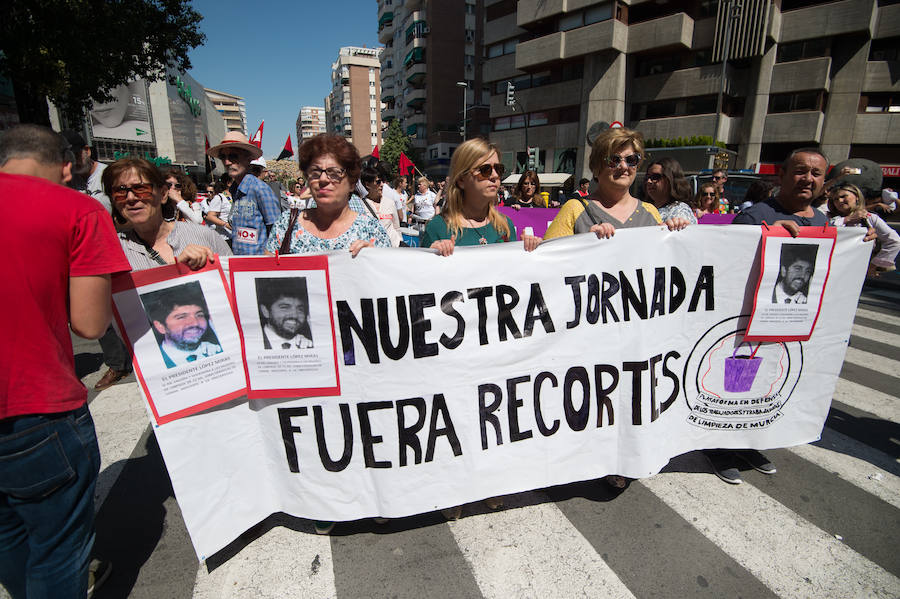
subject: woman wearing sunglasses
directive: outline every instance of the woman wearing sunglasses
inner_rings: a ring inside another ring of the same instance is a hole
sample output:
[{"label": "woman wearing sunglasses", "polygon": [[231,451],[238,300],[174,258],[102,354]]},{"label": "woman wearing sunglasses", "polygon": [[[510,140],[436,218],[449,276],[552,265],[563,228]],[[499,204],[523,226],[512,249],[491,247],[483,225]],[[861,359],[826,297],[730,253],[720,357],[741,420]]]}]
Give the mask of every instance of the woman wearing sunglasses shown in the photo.
[{"label": "woman wearing sunglasses", "polygon": [[366,197],[362,200],[367,211],[373,218],[377,219],[384,228],[390,239],[392,247],[400,247],[403,238],[399,230],[399,219],[395,201],[384,194],[385,186],[386,170],[380,162],[375,162],[372,166],[363,166],[360,175],[360,181],[367,193]]},{"label": "woman wearing sunglasses", "polygon": [[[484,139],[476,138],[467,141],[457,147],[452,156],[446,194],[446,205],[439,215],[427,222],[420,246],[435,249],[443,256],[452,255],[455,245],[470,246],[484,245],[517,240],[515,230],[510,218],[500,213],[495,206],[497,195],[504,169],[503,164],[499,162],[499,149]],[[524,234],[523,239],[526,251],[531,251],[540,243],[541,238]]]},{"label": "woman wearing sunglasses", "polygon": [[341,136],[320,134],[304,142],[298,149],[299,166],[306,176],[313,201],[303,210],[284,211],[274,226],[266,247],[267,254],[281,253],[300,254],[322,253],[335,250],[349,250],[355,257],[363,247],[391,247],[390,239],[378,221],[369,215],[356,212],[349,207],[350,196],[358,181],[361,168],[359,155],[355,147]]},{"label": "woman wearing sunglasses", "polygon": [[694,203],[695,207],[694,212],[696,218],[699,219],[703,216],[717,212],[718,202],[719,198],[717,189],[714,183],[709,182],[700,185]]},{"label": "woman wearing sunglasses", "polygon": [[172,203],[182,215],[182,219],[198,224],[203,224],[203,215],[202,211],[195,201],[197,190],[196,186],[190,178],[180,169],[171,167],[162,172],[165,179],[167,190],[168,201]]},{"label": "woman wearing sunglasses", "polygon": [[[548,229],[544,239],[566,236],[579,233],[594,232],[600,239],[612,237],[616,229],[664,224],[654,204],[639,201],[630,194],[629,189],[634,181],[638,167],[642,160],[644,150],[643,137],[639,132],[624,128],[607,129],[595,139],[589,160],[589,166],[598,183],[593,195],[586,199],[578,198],[568,200]],[[686,218],[674,217],[664,221],[669,230],[681,230],[690,223]]]},{"label": "woman wearing sunglasses", "polygon": [[661,219],[665,221],[677,217],[685,219],[691,224],[697,224],[696,218],[688,203],[691,198],[690,184],[685,178],[680,164],[675,159],[664,157],[651,162],[646,171],[644,185],[645,193],[657,209]]},{"label": "woman wearing sunglasses", "polygon": [[526,170],[520,177],[511,196],[505,201],[505,205],[518,210],[524,207],[544,207],[540,193],[540,183],[539,178],[536,172],[531,170]]},{"label": "woman wearing sunglasses", "polygon": [[135,158],[125,158],[114,163],[103,171],[102,180],[104,190],[112,202],[114,219],[132,227],[119,238],[124,252],[134,271],[179,262],[184,263],[193,269],[202,268],[215,254],[231,256],[232,252],[224,240],[212,229],[189,222],[174,221],[176,207],[168,192],[165,178],[155,166],[146,160]]}]

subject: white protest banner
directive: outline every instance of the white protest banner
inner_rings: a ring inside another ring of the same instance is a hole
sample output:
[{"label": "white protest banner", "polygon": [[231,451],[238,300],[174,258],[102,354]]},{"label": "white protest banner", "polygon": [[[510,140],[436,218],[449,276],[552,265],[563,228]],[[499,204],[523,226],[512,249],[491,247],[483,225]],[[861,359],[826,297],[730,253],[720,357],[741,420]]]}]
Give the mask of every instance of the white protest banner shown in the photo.
[{"label": "white protest banner", "polygon": [[157,424],[163,424],[246,395],[246,383],[240,350],[240,344],[229,292],[220,265],[216,263],[192,272],[184,263],[115,276],[112,283],[112,299],[116,321],[123,338],[134,358],[135,373],[153,418]]},{"label": "white protest banner", "polygon": [[270,513],[279,512],[317,520],[349,520],[373,516],[402,517],[486,498],[617,473],[638,479],[658,472],[671,457],[699,448],[775,448],[811,442],[819,438],[843,358],[871,247],[863,243],[859,227],[838,230],[829,279],[817,324],[809,341],[757,345],[754,373],[741,366],[752,349],[742,342],[756,289],[761,230],[751,226],[696,226],[677,233],[654,227],[618,231],[609,241],[585,235],[551,241],[526,254],[520,242],[460,249],[446,259],[425,250],[365,249],[354,259],[346,251],[327,255],[338,352],[340,396],[242,400],[165,424],[155,430],[185,522],[201,560],[219,550]]}]

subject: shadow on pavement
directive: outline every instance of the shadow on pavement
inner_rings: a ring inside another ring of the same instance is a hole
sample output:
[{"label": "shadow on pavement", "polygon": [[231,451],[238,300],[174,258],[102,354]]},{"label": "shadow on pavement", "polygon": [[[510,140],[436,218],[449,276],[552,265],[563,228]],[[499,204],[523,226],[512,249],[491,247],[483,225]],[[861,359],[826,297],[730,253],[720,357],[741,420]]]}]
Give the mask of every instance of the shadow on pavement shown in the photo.
[{"label": "shadow on pavement", "polygon": [[131,457],[119,476],[97,515],[94,555],[110,561],[113,565],[111,576],[95,593],[95,599],[124,598],[130,596],[142,567],[157,547],[165,529],[166,510],[163,503],[174,495],[155,436],[149,430],[145,435],[145,455]]}]

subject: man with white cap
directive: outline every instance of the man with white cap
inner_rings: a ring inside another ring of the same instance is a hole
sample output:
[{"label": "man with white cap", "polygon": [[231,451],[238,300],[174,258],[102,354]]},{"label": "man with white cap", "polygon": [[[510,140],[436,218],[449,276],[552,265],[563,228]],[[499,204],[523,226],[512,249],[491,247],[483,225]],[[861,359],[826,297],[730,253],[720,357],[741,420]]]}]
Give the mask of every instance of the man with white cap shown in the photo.
[{"label": "man with white cap", "polygon": [[262,151],[247,140],[246,136],[239,132],[229,131],[225,136],[221,143],[207,150],[210,157],[221,159],[232,181],[230,189],[233,200],[231,215],[232,234],[232,248],[235,255],[251,255],[264,253],[269,231],[281,213],[278,199],[269,186],[250,172],[251,161],[262,157]]}]

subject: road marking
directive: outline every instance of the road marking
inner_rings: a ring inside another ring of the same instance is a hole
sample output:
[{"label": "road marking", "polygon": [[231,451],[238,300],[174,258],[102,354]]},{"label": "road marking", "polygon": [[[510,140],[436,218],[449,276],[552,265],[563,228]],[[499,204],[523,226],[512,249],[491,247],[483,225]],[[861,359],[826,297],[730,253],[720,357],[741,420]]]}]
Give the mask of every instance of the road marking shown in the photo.
[{"label": "road marking", "polygon": [[900,325],[900,316],[898,316],[880,311],[870,310],[860,307],[858,307],[856,315],[880,322],[886,322],[895,325]]},{"label": "road marking", "polygon": [[900,424],[900,403],[895,397],[848,380],[838,378],[835,389],[834,400],[875,415],[884,420]]},{"label": "road marking", "polygon": [[554,503],[541,492],[520,493],[505,498],[507,507],[502,511],[468,516],[448,525],[473,572],[479,587],[486,599],[506,599],[510,597],[605,597],[629,598],[634,596]]},{"label": "road marking", "polygon": [[710,474],[678,473],[657,475],[642,481],[649,489],[773,591],[782,598],[841,597],[896,598],[900,588],[899,579],[843,544],[834,536],[841,531],[825,532],[748,483],[738,486],[726,485]]},{"label": "road marking", "polygon": [[852,328],[852,334],[868,339],[879,342],[889,344],[895,347],[900,346],[900,335],[894,333],[857,324],[854,324]]},{"label": "road marking", "polygon": [[871,353],[860,350],[850,346],[847,350],[845,361],[860,366],[877,371],[890,376],[897,376],[900,371],[900,362]]}]

